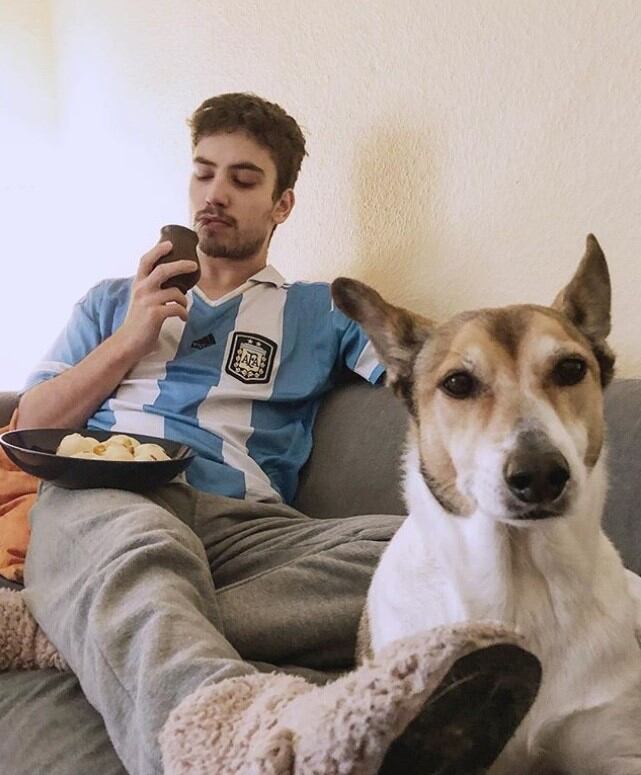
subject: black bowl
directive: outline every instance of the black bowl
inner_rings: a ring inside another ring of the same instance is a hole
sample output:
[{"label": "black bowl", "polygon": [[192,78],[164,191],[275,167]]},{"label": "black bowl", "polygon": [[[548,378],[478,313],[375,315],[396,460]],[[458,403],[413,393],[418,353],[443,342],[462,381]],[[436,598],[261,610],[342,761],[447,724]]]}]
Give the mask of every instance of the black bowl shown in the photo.
[{"label": "black bowl", "polygon": [[[184,470],[193,461],[195,454],[191,448],[181,443],[125,431],[103,431],[91,429],[27,429],[6,432],[0,435],[0,444],[10,459],[23,471],[67,489],[102,488],[115,488],[136,491],[146,491],[168,482]],[[142,443],[155,443],[161,445],[171,459],[158,461],[128,461],[88,459],[59,456],[54,454],[62,438],[71,433],[77,433],[94,438],[101,442],[116,434],[126,433]]]}]

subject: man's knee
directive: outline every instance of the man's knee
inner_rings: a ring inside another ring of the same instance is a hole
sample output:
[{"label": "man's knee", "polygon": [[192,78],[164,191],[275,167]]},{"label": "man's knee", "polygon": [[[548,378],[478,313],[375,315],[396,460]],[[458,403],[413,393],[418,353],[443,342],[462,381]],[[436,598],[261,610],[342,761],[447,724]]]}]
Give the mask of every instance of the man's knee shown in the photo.
[{"label": "man's knee", "polygon": [[94,573],[112,563],[120,565],[137,561],[137,553],[143,552],[150,561],[153,555],[157,560],[178,555],[192,556],[199,564],[207,561],[202,544],[191,528],[173,514],[144,496],[124,491],[103,489],[70,491],[49,485],[42,488],[31,514],[32,531],[25,569],[26,580],[45,574],[73,576],[84,571]]}]

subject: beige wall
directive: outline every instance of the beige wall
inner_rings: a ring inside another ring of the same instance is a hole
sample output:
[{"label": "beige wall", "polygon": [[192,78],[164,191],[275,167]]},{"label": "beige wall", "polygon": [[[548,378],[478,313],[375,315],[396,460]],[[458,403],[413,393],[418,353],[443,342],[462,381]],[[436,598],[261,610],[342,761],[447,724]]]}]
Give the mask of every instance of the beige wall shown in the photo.
[{"label": "beige wall", "polygon": [[[52,329],[62,322],[73,299],[100,277],[132,273],[139,257],[154,241],[161,223],[186,220],[185,194],[190,157],[185,117],[203,98],[225,90],[251,90],[283,104],[305,127],[310,150],[297,187],[298,203],[290,222],[275,234],[272,261],[291,279],[327,279],[345,273],[374,284],[391,299],[440,318],[462,308],[525,301],[547,303],[575,269],[589,231],[595,232],[609,258],[614,290],[614,342],[622,375],[641,374],[641,268],[641,3],[636,0],[446,0],[370,0],[366,2],[303,0],[213,2],[209,0],[53,0],[24,6],[40,6],[38,35],[53,42],[49,66],[33,65],[40,78],[32,101],[43,99],[42,82],[55,91],[55,111],[49,110],[59,172],[56,182],[42,181],[34,198],[55,215],[45,249],[36,223],[22,255],[29,263],[32,292],[47,309]],[[33,361],[52,332],[40,332],[25,344]],[[65,286],[51,296],[52,263],[64,271]],[[62,246],[62,225],[75,227],[75,242]]]}]

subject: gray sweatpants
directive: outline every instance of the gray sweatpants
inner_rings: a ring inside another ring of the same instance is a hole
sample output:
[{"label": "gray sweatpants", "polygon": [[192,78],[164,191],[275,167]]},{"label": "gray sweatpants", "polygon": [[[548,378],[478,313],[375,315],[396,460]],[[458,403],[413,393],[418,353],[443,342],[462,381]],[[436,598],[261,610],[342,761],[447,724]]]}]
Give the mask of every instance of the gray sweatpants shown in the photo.
[{"label": "gray sweatpants", "polygon": [[157,736],[171,709],[202,683],[276,667],[336,671],[352,665],[356,629],[370,579],[383,547],[402,522],[399,516],[370,516],[322,520],[308,518],[286,505],[260,504],[205,494],[177,482],[142,496],[119,490],[68,491],[45,483],[31,514],[32,533],[25,571],[27,600],[32,612],[77,675],[86,697],[102,716],[116,752],[131,775],[154,775],[162,771]]}]

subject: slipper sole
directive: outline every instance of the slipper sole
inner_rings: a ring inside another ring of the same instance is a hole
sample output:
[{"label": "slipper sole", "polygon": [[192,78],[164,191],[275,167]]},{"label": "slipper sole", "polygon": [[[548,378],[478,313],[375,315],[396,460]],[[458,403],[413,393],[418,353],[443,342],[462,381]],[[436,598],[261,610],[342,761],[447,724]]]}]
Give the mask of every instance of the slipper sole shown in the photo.
[{"label": "slipper sole", "polygon": [[387,751],[378,775],[483,775],[495,761],[513,735],[535,700],[541,681],[540,661],[531,653],[513,644],[495,644],[474,651],[457,660],[418,714]]}]

